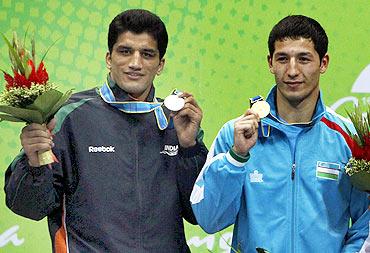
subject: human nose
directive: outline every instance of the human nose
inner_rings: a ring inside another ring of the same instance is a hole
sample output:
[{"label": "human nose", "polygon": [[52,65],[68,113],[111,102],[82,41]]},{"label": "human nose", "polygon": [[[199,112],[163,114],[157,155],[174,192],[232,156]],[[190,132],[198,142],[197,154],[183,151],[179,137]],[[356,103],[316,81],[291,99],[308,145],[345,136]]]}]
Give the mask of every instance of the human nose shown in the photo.
[{"label": "human nose", "polygon": [[130,59],[129,65],[129,68],[137,70],[142,68],[142,61],[140,52],[137,51],[133,53]]},{"label": "human nose", "polygon": [[299,70],[298,65],[295,59],[293,58],[291,58],[288,64],[287,69],[287,73],[290,78],[295,77],[299,74]]}]

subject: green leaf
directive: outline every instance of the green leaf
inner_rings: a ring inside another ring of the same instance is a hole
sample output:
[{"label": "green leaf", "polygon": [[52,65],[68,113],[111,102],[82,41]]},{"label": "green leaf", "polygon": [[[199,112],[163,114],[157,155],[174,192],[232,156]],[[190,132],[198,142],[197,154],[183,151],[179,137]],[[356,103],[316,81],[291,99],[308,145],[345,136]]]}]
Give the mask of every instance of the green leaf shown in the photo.
[{"label": "green leaf", "polygon": [[28,79],[30,74],[32,70],[32,67],[28,65],[27,61],[28,61],[27,57],[23,57],[22,62],[22,63],[24,67],[24,76]]},{"label": "green leaf", "polygon": [[25,120],[17,118],[11,115],[5,114],[0,114],[0,122],[3,121],[18,122],[25,122]]},{"label": "green leaf", "polygon": [[23,40],[23,46],[25,49],[27,34],[29,29],[29,25],[28,25],[25,32]]},{"label": "green leaf", "polygon": [[28,109],[39,111],[42,115],[43,121],[46,121],[46,117],[52,109],[54,105],[58,102],[63,95],[64,94],[54,89],[51,89],[51,90],[44,92],[42,95],[38,96],[32,104],[25,107]]},{"label": "green leaf", "polygon": [[22,119],[27,122],[30,123],[37,123],[41,124],[44,123],[43,120],[42,114],[38,111],[37,110],[33,110],[22,108],[14,107],[6,105],[0,105],[0,112],[5,113],[17,118]]},{"label": "green leaf", "polygon": [[8,46],[10,52],[14,58],[17,64],[17,66],[22,74],[24,73],[24,68],[22,64],[21,60],[19,56],[9,41],[2,32],[1,34],[4,40]]},{"label": "green leaf", "polygon": [[50,45],[42,57],[40,62],[42,62],[46,56],[48,52],[51,48],[53,46],[63,37],[61,37],[59,38]]},{"label": "green leaf", "polygon": [[64,103],[71,97],[73,90],[68,90],[59,100],[58,102],[54,104],[53,108],[50,111],[50,112],[45,115],[45,119],[47,120],[48,119],[57,112]]}]

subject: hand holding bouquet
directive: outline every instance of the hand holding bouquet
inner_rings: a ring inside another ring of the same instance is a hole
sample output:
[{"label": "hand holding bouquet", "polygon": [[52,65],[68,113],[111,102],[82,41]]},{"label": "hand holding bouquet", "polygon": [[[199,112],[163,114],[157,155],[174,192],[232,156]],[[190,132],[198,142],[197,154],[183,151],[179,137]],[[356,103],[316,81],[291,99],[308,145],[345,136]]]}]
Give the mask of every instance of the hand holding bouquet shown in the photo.
[{"label": "hand holding bouquet", "polygon": [[347,173],[350,177],[351,183],[357,188],[363,191],[370,192],[370,103],[367,106],[367,112],[362,112],[358,106],[356,106],[354,112],[347,112],[347,113],[355,128],[356,132],[355,135],[351,133],[347,127],[347,130],[352,140],[351,146],[352,156],[349,161],[345,168]]},{"label": "hand holding bouquet", "polygon": [[[72,93],[72,89],[63,94],[63,93],[57,90],[55,85],[49,82],[49,77],[43,62],[46,53],[42,58],[36,70],[36,66],[35,43],[33,38],[31,41],[31,53],[26,49],[24,44],[17,39],[16,33],[13,33],[13,38],[12,43],[2,34],[1,34],[9,49],[9,56],[12,66],[13,76],[2,70],[6,84],[4,91],[0,95],[0,121],[24,122],[28,124],[32,123],[45,124],[49,122],[53,116],[59,109],[69,98]],[[56,160],[50,149],[49,151],[38,153],[40,165],[50,164]],[[24,40],[26,40],[26,34]]]}]

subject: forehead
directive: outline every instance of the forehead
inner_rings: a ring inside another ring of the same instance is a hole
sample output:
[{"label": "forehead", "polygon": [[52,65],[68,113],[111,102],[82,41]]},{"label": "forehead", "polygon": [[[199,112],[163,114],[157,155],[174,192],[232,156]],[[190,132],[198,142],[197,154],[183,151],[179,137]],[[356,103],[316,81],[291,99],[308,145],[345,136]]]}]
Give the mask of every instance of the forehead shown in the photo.
[{"label": "forehead", "polygon": [[128,31],[126,31],[118,36],[116,43],[115,42],[114,47],[123,46],[137,48],[141,48],[157,50],[157,43],[155,39],[150,34],[145,32],[143,33],[139,33],[139,34]]},{"label": "forehead", "polygon": [[275,48],[274,55],[277,54],[290,54],[305,53],[309,53],[314,54],[312,55],[318,54],[315,49],[313,41],[311,39],[301,38],[295,39],[285,38],[287,39],[275,41],[275,45],[274,43]]}]

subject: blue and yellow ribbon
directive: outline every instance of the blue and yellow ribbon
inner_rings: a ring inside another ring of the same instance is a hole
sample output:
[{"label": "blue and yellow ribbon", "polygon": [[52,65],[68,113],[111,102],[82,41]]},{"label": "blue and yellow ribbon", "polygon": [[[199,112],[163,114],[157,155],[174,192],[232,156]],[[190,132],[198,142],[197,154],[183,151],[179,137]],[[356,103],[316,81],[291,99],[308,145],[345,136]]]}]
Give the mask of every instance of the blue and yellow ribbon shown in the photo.
[{"label": "blue and yellow ribbon", "polygon": [[162,103],[158,102],[154,96],[153,102],[133,101],[124,101],[122,102],[116,101],[115,97],[112,91],[107,83],[104,83],[102,87],[101,87],[99,91],[102,98],[105,102],[118,109],[126,113],[148,113],[154,111],[158,126],[160,130],[166,129],[168,125],[168,121],[162,107],[161,108]]}]

